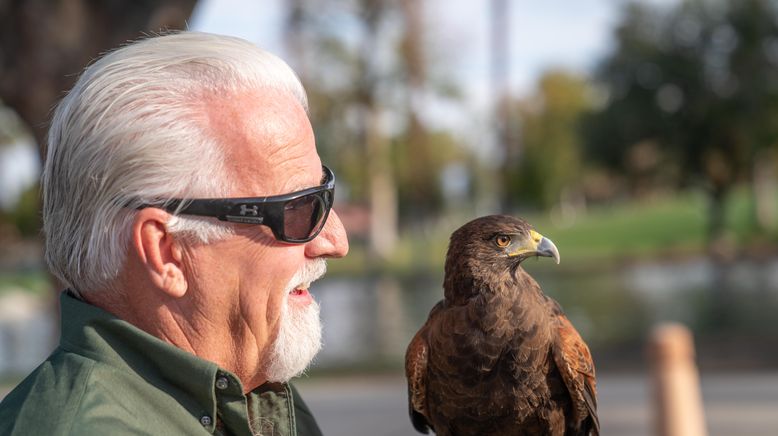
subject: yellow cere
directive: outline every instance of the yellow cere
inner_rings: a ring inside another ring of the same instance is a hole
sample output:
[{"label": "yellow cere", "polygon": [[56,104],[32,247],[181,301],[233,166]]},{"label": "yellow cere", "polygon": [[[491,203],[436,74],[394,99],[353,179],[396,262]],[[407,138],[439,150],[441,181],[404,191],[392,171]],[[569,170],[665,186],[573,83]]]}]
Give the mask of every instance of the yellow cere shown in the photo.
[{"label": "yellow cere", "polygon": [[530,230],[530,236],[533,241],[535,244],[535,246],[540,243],[543,237],[543,236],[534,230]]}]

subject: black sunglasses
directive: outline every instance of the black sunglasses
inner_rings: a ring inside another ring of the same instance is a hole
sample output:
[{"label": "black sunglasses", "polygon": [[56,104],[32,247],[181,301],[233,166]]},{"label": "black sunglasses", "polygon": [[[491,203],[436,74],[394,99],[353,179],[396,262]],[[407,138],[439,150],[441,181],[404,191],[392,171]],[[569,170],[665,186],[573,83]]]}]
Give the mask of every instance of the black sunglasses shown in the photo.
[{"label": "black sunglasses", "polygon": [[333,171],[323,165],[323,181],[321,185],[286,194],[264,197],[229,198],[215,199],[172,199],[160,205],[144,204],[137,208],[158,207],[172,213],[214,217],[222,221],[239,223],[264,225],[270,228],[277,240],[289,243],[304,243],[313,240],[320,232],[325,224],[334,201],[335,177]]}]

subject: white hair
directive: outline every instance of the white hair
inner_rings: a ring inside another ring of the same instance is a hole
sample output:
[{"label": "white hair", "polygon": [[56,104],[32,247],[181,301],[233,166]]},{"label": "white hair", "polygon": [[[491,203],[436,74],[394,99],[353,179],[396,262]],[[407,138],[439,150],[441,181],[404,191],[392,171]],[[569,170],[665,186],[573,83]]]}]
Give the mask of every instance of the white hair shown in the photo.
[{"label": "white hair", "polygon": [[[301,83],[290,67],[277,57],[240,38],[193,32],[181,32],[140,40],[108,53],[85,70],[74,87],[56,108],[49,133],[47,154],[42,179],[45,256],[50,269],[64,284],[80,293],[111,288],[124,263],[130,236],[130,226],[137,207],[146,202],[162,202],[175,198],[216,197],[228,195],[234,182],[228,178],[218,133],[209,130],[206,124],[207,108],[204,98],[210,96],[228,97],[245,91],[269,88],[292,94],[307,111],[307,99]],[[178,216],[167,224],[171,232],[204,243],[222,238],[231,233],[231,226],[213,219]]]}]

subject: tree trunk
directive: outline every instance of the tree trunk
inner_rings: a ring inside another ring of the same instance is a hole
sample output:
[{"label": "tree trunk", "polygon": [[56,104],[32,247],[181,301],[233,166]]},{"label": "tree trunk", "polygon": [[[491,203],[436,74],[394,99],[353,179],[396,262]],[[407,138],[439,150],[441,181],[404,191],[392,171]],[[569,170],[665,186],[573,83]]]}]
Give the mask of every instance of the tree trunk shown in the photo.
[{"label": "tree trunk", "polygon": [[754,223],[759,231],[775,231],[778,226],[778,188],[775,181],[778,180],[778,173],[776,170],[776,163],[778,160],[778,153],[772,150],[765,150],[758,154],[753,161],[753,175],[751,191],[753,197],[754,217]]},{"label": "tree trunk", "polygon": [[495,155],[497,159],[498,177],[495,196],[501,212],[510,214],[515,206],[515,202],[510,193],[511,174],[514,166],[518,164],[518,149],[513,148],[509,136],[510,113],[509,92],[509,51],[510,31],[509,20],[510,4],[505,0],[491,0],[490,24],[491,32],[491,76],[494,136]]},{"label": "tree trunk", "polygon": [[381,127],[379,109],[375,106],[366,108],[367,129],[366,136],[369,180],[370,206],[370,250],[372,255],[385,259],[389,257],[394,250],[398,239],[397,224],[397,194],[389,156],[389,142],[385,136]]},{"label": "tree trunk", "polygon": [[374,59],[377,55],[377,36],[379,24],[387,10],[386,6],[375,0],[361,0],[361,6],[366,35],[363,39],[360,55],[364,80],[360,81],[357,93],[364,113],[365,127],[364,131],[367,161],[370,207],[369,249],[372,256],[385,259],[394,251],[398,237],[397,215],[398,211],[396,185],[392,169],[390,155],[390,143],[382,127],[381,118],[381,109],[378,104],[376,94],[379,74],[376,70]]},{"label": "tree trunk", "polygon": [[406,114],[405,145],[412,154],[412,158],[407,162],[409,179],[407,184],[414,188],[408,192],[410,201],[414,206],[410,212],[411,219],[420,222],[430,217],[439,207],[439,182],[432,158],[429,141],[429,133],[427,128],[419,114],[423,104],[426,73],[423,33],[424,26],[423,3],[415,0],[402,0],[402,11],[405,24],[405,30],[401,45],[401,55],[406,82],[405,110]]},{"label": "tree trunk", "polygon": [[732,257],[732,252],[733,248],[725,236],[726,203],[729,191],[728,188],[718,186],[713,188],[709,196],[708,225],[707,244],[709,253],[715,260],[724,261]]},{"label": "tree trunk", "polygon": [[73,84],[84,67],[102,52],[139,37],[145,32],[157,32],[168,29],[183,29],[196,4],[196,0],[169,0],[134,2],[111,0],[0,0],[0,99],[15,111],[30,129],[39,147],[41,159],[45,156],[45,141],[50,113],[55,104]]}]

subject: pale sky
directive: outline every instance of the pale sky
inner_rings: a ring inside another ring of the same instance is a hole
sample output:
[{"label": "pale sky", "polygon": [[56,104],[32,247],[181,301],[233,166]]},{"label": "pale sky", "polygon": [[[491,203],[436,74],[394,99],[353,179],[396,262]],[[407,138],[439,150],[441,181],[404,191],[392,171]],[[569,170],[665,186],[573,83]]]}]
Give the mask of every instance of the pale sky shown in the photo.
[{"label": "pale sky", "polygon": [[[542,73],[550,68],[562,68],[583,74],[588,73],[611,48],[611,36],[626,0],[509,0],[509,42],[508,91],[515,95],[526,96],[533,90],[535,83]],[[491,79],[490,36],[490,0],[425,0],[425,26],[426,54],[449,79],[458,84],[465,97],[465,103],[453,105],[436,101],[425,101],[426,119],[442,127],[465,132],[477,132],[489,127],[489,110],[493,96]],[[283,0],[201,0],[190,22],[190,29],[243,37],[284,58],[285,56],[281,32],[286,11]],[[662,5],[674,4],[680,0],[642,0],[647,3]],[[465,141],[472,142],[477,137],[469,137]]]},{"label": "pale sky", "polygon": [[[574,71],[587,72],[610,48],[610,38],[624,0],[508,0],[509,10],[510,83],[512,91],[520,95],[530,92],[535,81],[543,71],[551,67],[563,67]],[[489,38],[489,0],[426,0],[425,13],[428,53],[446,63],[449,72],[458,79],[467,83],[474,99],[487,92],[490,77]],[[280,32],[285,12],[282,0],[201,0],[189,24],[192,29],[243,37],[283,57],[284,50]],[[679,0],[643,0],[655,4],[674,4]]]},{"label": "pale sky", "polygon": [[[626,0],[508,0],[510,37],[509,88],[516,95],[527,95],[542,72],[551,67],[559,67],[583,73],[587,73],[610,48],[612,30],[619,18],[619,11]],[[490,0],[426,0],[425,12],[427,55],[443,68],[448,77],[458,83],[468,103],[454,107],[433,103],[427,105],[433,119],[445,120],[444,124],[472,133],[470,142],[483,140],[483,132],[489,128],[488,109],[491,98],[490,78],[489,15]],[[190,29],[238,36],[253,42],[285,58],[281,30],[285,13],[283,0],[200,0],[190,22]],[[14,202],[19,191],[35,181],[40,170],[34,146],[26,143],[4,149],[0,160],[0,208]],[[655,4],[674,4],[680,0],[643,0]]]}]

